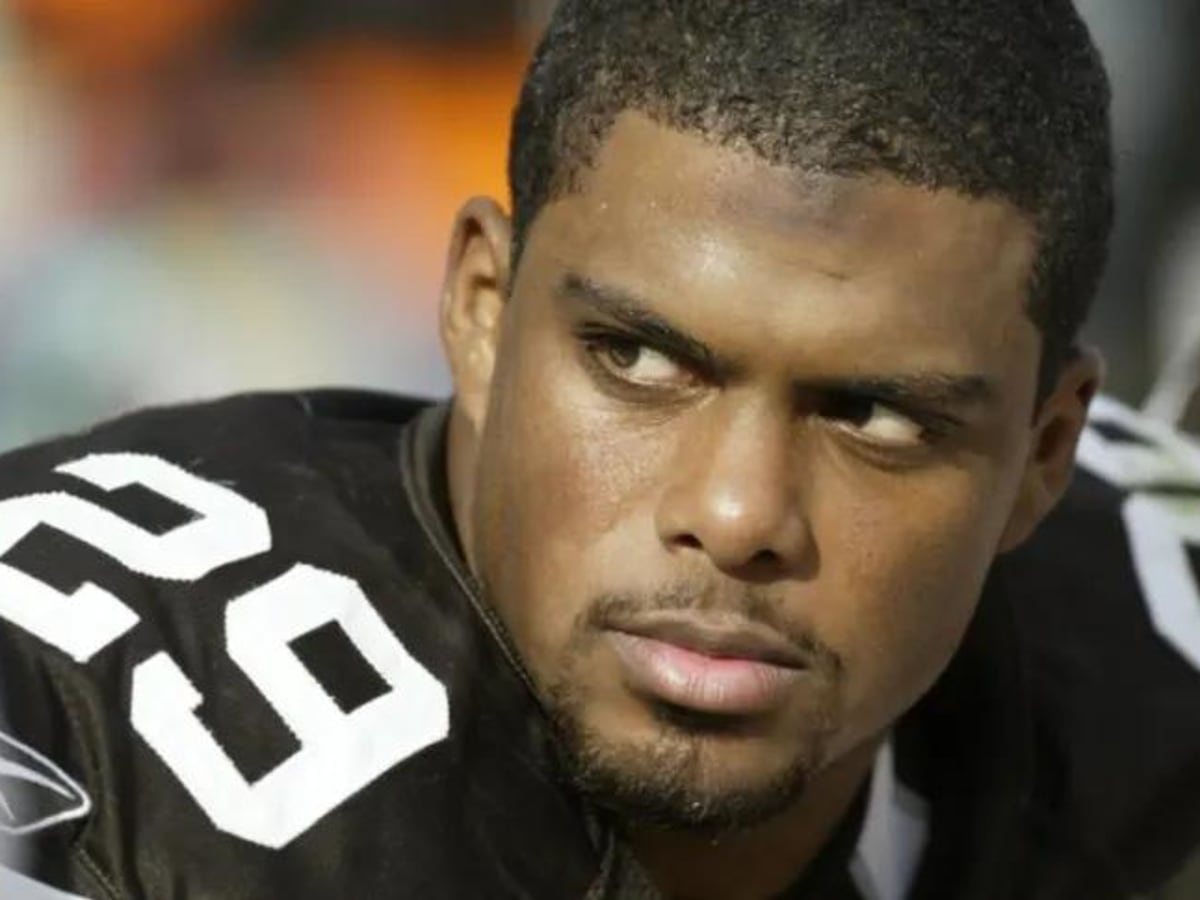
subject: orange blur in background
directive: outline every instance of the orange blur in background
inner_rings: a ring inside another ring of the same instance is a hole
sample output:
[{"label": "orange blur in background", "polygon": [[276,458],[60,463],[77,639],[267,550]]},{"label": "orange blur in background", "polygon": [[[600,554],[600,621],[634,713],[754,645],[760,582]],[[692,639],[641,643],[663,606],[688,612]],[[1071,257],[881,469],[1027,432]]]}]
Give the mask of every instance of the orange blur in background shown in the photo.
[{"label": "orange blur in background", "polygon": [[0,181],[0,446],[28,440],[135,406],[262,387],[347,383],[426,393],[448,389],[436,342],[436,305],[446,240],[458,205],[475,193],[504,198],[508,122],[532,38],[500,4],[478,4],[490,24],[462,40],[407,27],[310,25],[280,42],[259,38],[292,10],[255,0],[9,0],[0,23],[9,35],[0,68],[9,96],[0,98],[0,168],[9,157],[14,186],[6,214]]}]

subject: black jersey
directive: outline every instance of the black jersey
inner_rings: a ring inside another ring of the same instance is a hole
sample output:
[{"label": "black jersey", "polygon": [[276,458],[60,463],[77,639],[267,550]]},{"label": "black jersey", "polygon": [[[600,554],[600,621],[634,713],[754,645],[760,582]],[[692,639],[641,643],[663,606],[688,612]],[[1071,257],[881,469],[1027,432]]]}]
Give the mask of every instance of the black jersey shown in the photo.
[{"label": "black jersey", "polygon": [[461,572],[442,558],[452,551],[402,428],[418,406],[361,395],[253,396],[195,408],[151,411],[70,439],[8,455],[0,471],[0,683],[6,696],[0,742],[0,827],[13,835],[25,861],[0,873],[0,897],[246,900],[265,898],[583,898],[599,872],[599,846],[573,798],[557,786],[537,706]]},{"label": "black jersey", "polygon": [[[0,831],[0,896],[7,900],[211,898],[499,898],[619,900],[652,895],[618,837],[562,785],[550,732],[519,661],[461,562],[444,500],[440,410],[398,399],[345,393],[245,396],[202,406],[146,412],[75,437],[10,454],[0,461]],[[997,562],[964,645],[934,689],[896,725],[853,812],[789,898],[836,900],[1129,900],[1163,885],[1200,842],[1200,605],[1195,576],[1200,533],[1200,449],[1111,403],[1101,403],[1083,445],[1081,472],[1065,501],[1026,547]]]}]

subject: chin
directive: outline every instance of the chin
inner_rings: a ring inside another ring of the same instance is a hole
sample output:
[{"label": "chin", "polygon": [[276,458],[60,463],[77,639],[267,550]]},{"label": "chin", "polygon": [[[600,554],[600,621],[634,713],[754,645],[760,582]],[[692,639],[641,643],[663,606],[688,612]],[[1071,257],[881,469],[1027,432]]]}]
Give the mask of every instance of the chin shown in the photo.
[{"label": "chin", "polygon": [[677,710],[653,709],[644,727],[604,728],[559,708],[555,716],[572,783],[591,802],[628,822],[677,830],[720,832],[749,828],[769,820],[797,802],[826,757],[824,735],[814,735],[810,740],[784,742],[781,737],[749,733],[735,725]]}]

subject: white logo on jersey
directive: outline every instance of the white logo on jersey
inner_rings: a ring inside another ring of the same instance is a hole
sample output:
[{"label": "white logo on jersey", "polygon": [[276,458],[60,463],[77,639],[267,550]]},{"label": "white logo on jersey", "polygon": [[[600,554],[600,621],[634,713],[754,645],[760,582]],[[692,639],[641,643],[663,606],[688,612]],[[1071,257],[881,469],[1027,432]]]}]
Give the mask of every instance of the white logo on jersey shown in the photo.
[{"label": "white logo on jersey", "polygon": [[57,825],[86,817],[93,807],[85,790],[59,766],[31,748],[0,731],[0,832],[16,836],[45,830]]}]

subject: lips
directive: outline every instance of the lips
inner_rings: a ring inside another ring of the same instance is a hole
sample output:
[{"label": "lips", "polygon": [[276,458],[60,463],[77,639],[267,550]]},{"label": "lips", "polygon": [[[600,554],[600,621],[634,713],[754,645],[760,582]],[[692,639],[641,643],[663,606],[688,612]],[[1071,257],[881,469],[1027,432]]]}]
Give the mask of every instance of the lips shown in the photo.
[{"label": "lips", "polygon": [[734,716],[748,716],[766,713],[780,706],[810,666],[808,656],[776,631],[742,621],[707,620],[699,616],[671,615],[620,626],[606,633],[632,687],[661,701],[698,712]]}]

